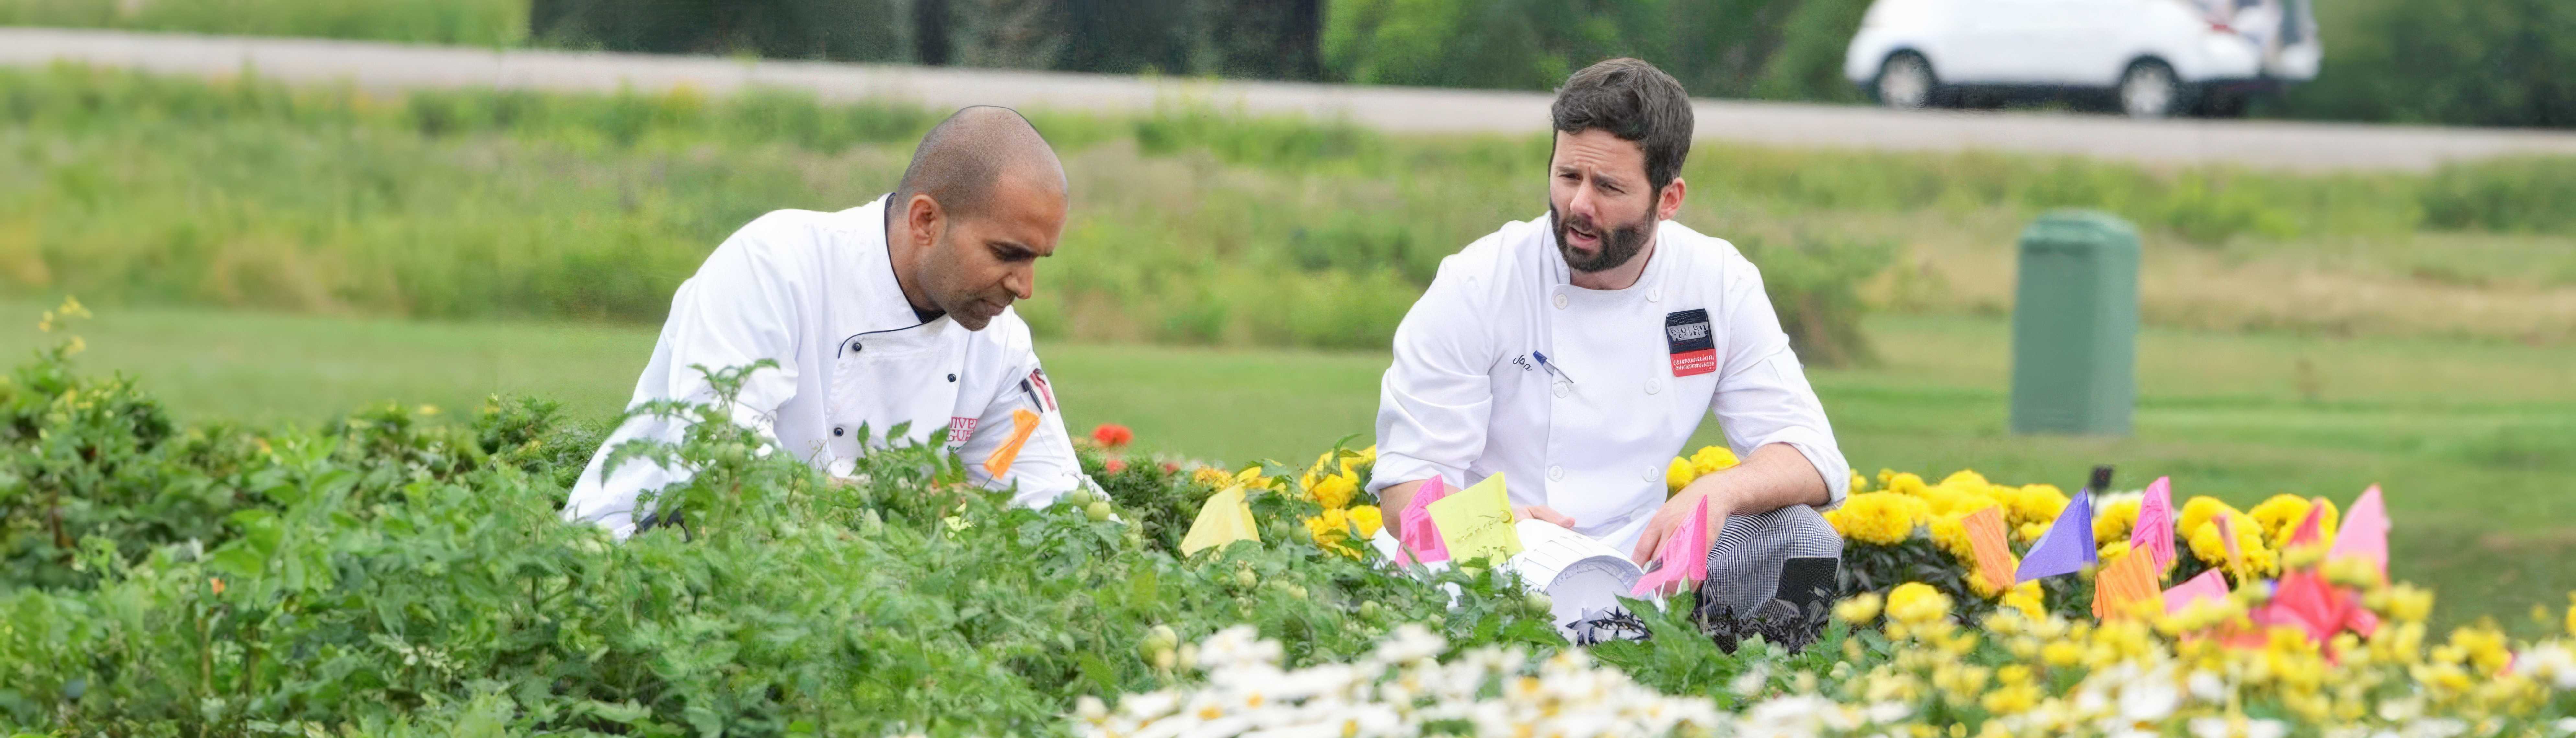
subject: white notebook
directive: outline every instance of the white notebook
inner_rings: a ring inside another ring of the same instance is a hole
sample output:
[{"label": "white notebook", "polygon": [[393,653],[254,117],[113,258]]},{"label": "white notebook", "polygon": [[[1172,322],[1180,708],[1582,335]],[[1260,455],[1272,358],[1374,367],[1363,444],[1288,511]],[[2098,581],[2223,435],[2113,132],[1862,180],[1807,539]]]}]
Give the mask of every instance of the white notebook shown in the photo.
[{"label": "white notebook", "polygon": [[[1537,520],[1522,520],[1514,524],[1524,549],[1503,565],[1519,575],[1528,588],[1548,594],[1552,605],[1552,620],[1562,634],[1572,639],[1570,624],[1581,618],[1584,610],[1606,610],[1620,607],[1618,599],[1631,592],[1644,572],[1626,556],[1609,545],[1554,524]],[[1371,542],[1389,561],[1395,560],[1398,542],[1382,530]],[[1444,571],[1451,565],[1447,561],[1421,565],[1428,571]],[[1453,606],[1458,592],[1452,592]]]}]

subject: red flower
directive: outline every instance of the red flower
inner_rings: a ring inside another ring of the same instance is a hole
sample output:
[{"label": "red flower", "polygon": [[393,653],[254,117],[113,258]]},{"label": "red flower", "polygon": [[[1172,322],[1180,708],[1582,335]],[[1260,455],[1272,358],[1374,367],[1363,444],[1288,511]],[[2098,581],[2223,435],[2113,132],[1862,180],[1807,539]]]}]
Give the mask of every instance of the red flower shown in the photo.
[{"label": "red flower", "polygon": [[1127,465],[1122,458],[1113,456],[1106,459],[1104,463],[1105,472],[1109,474],[1117,474],[1125,470]]},{"label": "red flower", "polygon": [[1133,432],[1123,425],[1104,423],[1095,428],[1092,434],[1092,439],[1104,448],[1111,449],[1121,448],[1133,440]]},{"label": "red flower", "polygon": [[1180,470],[1178,465],[1173,462],[1163,462],[1162,467],[1165,473],[1176,473]]}]

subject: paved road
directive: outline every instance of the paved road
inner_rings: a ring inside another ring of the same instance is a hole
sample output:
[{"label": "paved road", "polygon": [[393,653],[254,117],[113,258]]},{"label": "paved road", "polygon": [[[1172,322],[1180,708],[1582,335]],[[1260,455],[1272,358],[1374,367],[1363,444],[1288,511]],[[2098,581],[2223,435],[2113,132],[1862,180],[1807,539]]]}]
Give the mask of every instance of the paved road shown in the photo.
[{"label": "paved road", "polygon": [[[1134,110],[1176,100],[1191,100],[1228,108],[1342,118],[1390,131],[1519,133],[1545,130],[1547,98],[1544,94],[1292,83],[1156,79],[1105,75],[912,67],[583,52],[483,49],[301,39],[279,39],[0,27],[0,64],[41,65],[63,59],[187,75],[231,75],[253,67],[262,75],[298,81],[350,81],[369,90],[480,86],[558,90],[662,89],[685,84],[716,95],[756,85],[806,89],[829,101],[891,96],[941,108],[977,103],[1103,111]],[[2013,112],[1897,112],[1866,107],[1704,100],[1696,102],[1699,137],[1778,145],[1940,151],[1974,149],[2083,155],[2164,165],[2224,163],[2257,168],[2313,171],[2386,169],[2425,170],[2446,161],[2523,153],[2576,154],[2576,132],[2271,122],[2133,121],[2109,116]]]}]

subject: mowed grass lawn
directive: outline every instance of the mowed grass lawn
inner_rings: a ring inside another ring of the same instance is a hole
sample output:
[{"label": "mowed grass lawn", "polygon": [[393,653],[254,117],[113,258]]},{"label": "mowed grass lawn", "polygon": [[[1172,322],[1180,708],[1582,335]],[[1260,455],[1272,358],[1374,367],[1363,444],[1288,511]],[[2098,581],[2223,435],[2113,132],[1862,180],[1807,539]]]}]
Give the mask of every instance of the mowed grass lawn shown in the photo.
[{"label": "mowed grass lawn", "polygon": [[[1886,359],[1874,368],[1812,371],[1849,459],[1866,473],[1885,466],[1937,476],[1970,467],[2002,483],[2050,482],[2072,490],[2093,463],[2118,464],[2123,488],[2171,474],[2179,494],[2211,494],[2244,506],[2281,491],[2348,501],[2368,484],[2383,484],[2396,517],[2397,576],[2438,587],[2450,617],[2494,616],[2509,627],[2537,627],[2523,615],[2534,604],[2563,606],[2576,575],[2566,564],[2576,544],[2576,347],[2426,339],[2341,339],[2151,330],[2142,336],[2137,434],[2125,439],[2017,437],[2006,432],[2010,336],[2005,318],[1879,316],[1867,324]],[[185,418],[310,423],[371,403],[431,404],[463,418],[494,392],[558,397],[587,420],[609,419],[625,400],[655,337],[651,327],[576,323],[440,323],[171,309],[111,308],[75,329],[87,339],[86,368],[132,373]],[[1042,347],[1076,432],[1103,421],[1128,424],[1146,450],[1215,461],[1300,460],[1353,433],[1368,442],[1383,354],[1213,350],[1057,342]],[[42,302],[1,301],[0,351],[15,358],[53,339],[32,325]],[[1713,423],[1694,445],[1715,441]]]}]

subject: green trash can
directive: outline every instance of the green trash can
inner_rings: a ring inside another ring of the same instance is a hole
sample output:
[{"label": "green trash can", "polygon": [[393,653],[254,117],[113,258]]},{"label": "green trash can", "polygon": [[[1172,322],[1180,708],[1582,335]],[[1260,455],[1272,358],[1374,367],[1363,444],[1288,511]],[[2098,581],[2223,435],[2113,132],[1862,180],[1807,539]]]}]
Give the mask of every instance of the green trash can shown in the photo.
[{"label": "green trash can", "polygon": [[2140,244],[2135,227],[2119,218],[2102,212],[2069,210],[2047,213],[2024,230],[2018,244],[2019,264],[2013,326],[2013,365],[2010,425],[2017,434],[2129,435],[2134,407]]}]

